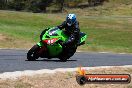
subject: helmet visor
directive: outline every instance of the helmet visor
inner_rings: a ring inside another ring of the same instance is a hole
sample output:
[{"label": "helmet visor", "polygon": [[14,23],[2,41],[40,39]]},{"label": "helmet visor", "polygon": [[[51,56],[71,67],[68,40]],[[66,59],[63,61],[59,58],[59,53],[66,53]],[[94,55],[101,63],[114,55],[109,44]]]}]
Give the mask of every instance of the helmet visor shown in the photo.
[{"label": "helmet visor", "polygon": [[67,21],[68,26],[71,26],[72,25],[72,21],[73,20],[69,19]]}]

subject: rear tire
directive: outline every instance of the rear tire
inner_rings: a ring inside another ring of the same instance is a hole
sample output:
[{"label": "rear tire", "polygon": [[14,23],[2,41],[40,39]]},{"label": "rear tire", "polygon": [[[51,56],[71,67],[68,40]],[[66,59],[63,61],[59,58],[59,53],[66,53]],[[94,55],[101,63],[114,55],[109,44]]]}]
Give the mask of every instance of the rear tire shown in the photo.
[{"label": "rear tire", "polygon": [[73,56],[76,51],[77,47],[72,47],[66,50],[62,50],[64,51],[62,52],[60,57],[59,58],[62,62],[66,62],[69,58]]},{"label": "rear tire", "polygon": [[68,61],[66,60],[70,58],[66,56],[62,56],[58,58],[60,59],[60,61],[65,62]]},{"label": "rear tire", "polygon": [[37,51],[39,50],[39,46],[37,45],[35,45],[28,51],[27,56],[28,61],[34,61],[40,57],[37,55]]}]

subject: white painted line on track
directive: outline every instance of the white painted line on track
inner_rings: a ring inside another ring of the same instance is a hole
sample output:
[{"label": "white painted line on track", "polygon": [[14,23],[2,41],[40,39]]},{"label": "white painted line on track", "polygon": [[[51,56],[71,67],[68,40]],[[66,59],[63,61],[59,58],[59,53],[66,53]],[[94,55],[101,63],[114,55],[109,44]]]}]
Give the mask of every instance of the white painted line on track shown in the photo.
[{"label": "white painted line on track", "polygon": [[111,53],[109,52],[97,52],[100,53],[105,53],[103,54],[107,53]]},{"label": "white painted line on track", "polygon": [[29,48],[0,48],[0,50],[29,50],[31,48],[27,49]]},{"label": "white painted line on track", "polygon": [[[132,53],[121,53],[109,52],[95,52],[87,51],[83,51],[77,50],[76,52],[80,53],[81,52],[91,53],[95,53],[108,54],[123,54],[121,55],[125,54],[123,55],[128,54],[132,55]],[[30,48],[23,49],[21,48],[0,48],[0,50],[29,50]]]},{"label": "white painted line on track", "polygon": [[[33,76],[38,74],[42,74],[46,73],[51,74],[58,72],[73,72],[77,71],[78,68],[59,68],[52,70],[48,69],[36,70],[29,70],[21,71],[9,72],[5,72],[0,74],[0,79],[17,79],[18,77],[25,76]],[[125,65],[123,66],[106,66],[92,67],[82,67],[83,69],[88,70],[93,69],[108,68],[117,67],[121,67],[126,68],[124,67],[131,68],[132,68],[132,65]]]},{"label": "white painted line on track", "polygon": [[122,54],[120,55],[130,54],[131,56],[132,53],[119,53],[107,52],[99,52],[97,53],[106,54]]}]

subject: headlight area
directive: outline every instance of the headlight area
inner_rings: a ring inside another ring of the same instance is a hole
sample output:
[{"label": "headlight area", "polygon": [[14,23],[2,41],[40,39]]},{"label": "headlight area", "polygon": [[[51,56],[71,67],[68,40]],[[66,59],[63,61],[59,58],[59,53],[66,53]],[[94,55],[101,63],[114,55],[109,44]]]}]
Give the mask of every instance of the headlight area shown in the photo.
[{"label": "headlight area", "polygon": [[54,43],[59,39],[57,38],[52,38],[54,39],[49,39],[43,40],[43,43],[48,44],[49,44],[49,45]]}]

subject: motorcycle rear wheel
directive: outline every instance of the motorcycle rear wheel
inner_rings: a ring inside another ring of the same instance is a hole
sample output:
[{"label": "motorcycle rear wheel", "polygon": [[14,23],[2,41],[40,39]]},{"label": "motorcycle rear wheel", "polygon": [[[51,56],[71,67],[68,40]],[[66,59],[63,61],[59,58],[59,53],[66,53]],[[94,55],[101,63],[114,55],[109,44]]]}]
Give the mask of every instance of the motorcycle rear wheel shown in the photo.
[{"label": "motorcycle rear wheel", "polygon": [[77,48],[75,47],[76,48],[71,48],[71,50],[69,50],[66,52],[62,52],[61,56],[59,57],[60,61],[65,62],[71,57],[73,56],[76,51]]},{"label": "motorcycle rear wheel", "polygon": [[62,56],[58,58],[61,60],[59,61],[66,62],[67,60],[67,59],[71,58],[66,56]]}]

